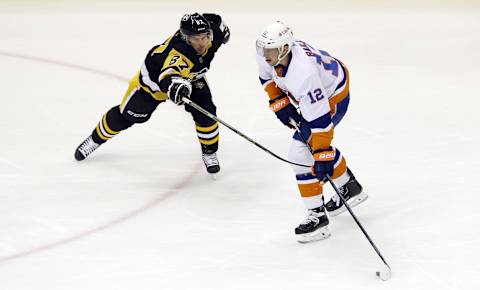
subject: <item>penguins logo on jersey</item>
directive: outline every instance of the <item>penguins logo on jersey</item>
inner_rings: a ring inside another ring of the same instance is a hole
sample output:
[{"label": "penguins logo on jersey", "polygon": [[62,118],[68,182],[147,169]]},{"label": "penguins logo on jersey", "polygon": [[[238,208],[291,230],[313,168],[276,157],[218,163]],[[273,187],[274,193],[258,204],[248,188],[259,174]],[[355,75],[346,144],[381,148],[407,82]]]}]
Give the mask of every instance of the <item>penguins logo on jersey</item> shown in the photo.
[{"label": "penguins logo on jersey", "polygon": [[187,69],[189,68],[189,64],[183,59],[181,55],[177,54],[179,53],[177,52],[173,53],[170,53],[169,58],[170,56],[170,58],[169,62],[167,57],[168,65],[170,67],[176,66],[181,70]]},{"label": "penguins logo on jersey", "polygon": [[169,66],[173,66],[180,58],[180,56],[178,55],[174,55],[171,59],[169,65]]}]

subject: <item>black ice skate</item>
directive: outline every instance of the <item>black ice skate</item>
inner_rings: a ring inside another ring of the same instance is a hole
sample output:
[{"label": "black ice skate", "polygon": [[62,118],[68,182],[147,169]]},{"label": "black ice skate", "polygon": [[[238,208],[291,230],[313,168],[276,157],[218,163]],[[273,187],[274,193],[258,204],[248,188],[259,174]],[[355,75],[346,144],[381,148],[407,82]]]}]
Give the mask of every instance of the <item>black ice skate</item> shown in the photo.
[{"label": "black ice skate", "polygon": [[202,156],[202,158],[206,167],[207,171],[211,174],[215,174],[219,172],[220,170],[220,168],[219,161],[218,161],[216,153],[206,154],[208,153],[203,153]]},{"label": "black ice skate", "polygon": [[91,135],[81,143],[77,148],[74,155],[76,160],[78,161],[82,161],[83,160],[99,147],[102,144],[98,144],[94,142]]},{"label": "black ice skate", "polygon": [[[352,172],[347,168],[347,171],[350,177],[349,181],[344,185],[338,188],[340,192],[347,202],[350,207],[352,208],[358,205],[367,199],[368,195],[362,191],[363,189],[356,179]],[[330,201],[326,203],[325,207],[330,216],[335,216],[340,214],[344,212],[346,208],[343,203],[339,196],[335,194]]]},{"label": "black ice skate", "polygon": [[328,216],[326,215],[324,210],[324,206],[322,206],[314,209],[308,210],[306,219],[295,229],[295,233],[297,237],[298,243],[306,243],[319,240],[325,239],[329,237],[330,233],[327,226],[329,222]]}]

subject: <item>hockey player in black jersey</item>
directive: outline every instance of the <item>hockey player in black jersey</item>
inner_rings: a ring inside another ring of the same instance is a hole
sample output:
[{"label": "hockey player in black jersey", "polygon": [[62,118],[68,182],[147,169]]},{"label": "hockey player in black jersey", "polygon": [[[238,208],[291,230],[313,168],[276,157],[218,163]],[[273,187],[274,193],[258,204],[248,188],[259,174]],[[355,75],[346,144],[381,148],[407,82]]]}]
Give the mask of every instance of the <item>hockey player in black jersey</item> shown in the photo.
[{"label": "hockey player in black jersey", "polygon": [[[188,98],[216,116],[216,110],[208,84],[205,79],[205,75],[208,70],[216,52],[222,44],[226,44],[230,36],[230,31],[219,15],[206,13],[202,14],[195,13],[182,16],[179,30],[162,44],[155,46],[149,51],[139,72],[130,80],[128,88],[120,105],[115,106],[105,113],[90,136],[79,145],[74,154],[76,160],[82,161],[101,145],[124,130],[136,123],[143,123],[149,120],[153,112],[159,104],[169,99],[177,105],[183,105],[182,98]],[[216,173],[221,169],[216,155],[219,137],[218,123],[186,105],[185,110],[190,112],[196,125],[196,130],[201,147],[203,160],[209,173]]]}]

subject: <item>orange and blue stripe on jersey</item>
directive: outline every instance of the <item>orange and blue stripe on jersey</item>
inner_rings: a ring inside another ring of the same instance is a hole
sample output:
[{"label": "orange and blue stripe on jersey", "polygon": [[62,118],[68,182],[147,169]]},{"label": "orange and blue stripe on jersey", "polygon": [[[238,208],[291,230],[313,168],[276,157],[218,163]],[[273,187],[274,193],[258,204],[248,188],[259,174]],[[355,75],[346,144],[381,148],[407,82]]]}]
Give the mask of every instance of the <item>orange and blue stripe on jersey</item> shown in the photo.
[{"label": "orange and blue stripe on jersey", "polygon": [[333,125],[330,113],[324,115],[310,122],[309,122],[302,118],[302,120],[300,123],[300,128],[301,134],[295,131],[293,138],[302,142],[304,142],[303,139],[306,138],[313,150],[320,149],[329,147],[333,138]]},{"label": "orange and blue stripe on jersey", "polygon": [[310,122],[307,123],[311,133],[311,136],[309,141],[310,145],[313,150],[321,149],[329,147],[333,138],[334,127],[330,113],[328,113]]},{"label": "orange and blue stripe on jersey", "polygon": [[266,80],[259,77],[261,83],[264,89],[267,93],[270,99],[274,99],[284,94],[282,90],[277,86],[275,82],[271,79]]},{"label": "orange and blue stripe on jersey", "polygon": [[333,94],[329,99],[330,110],[330,114],[332,117],[332,121],[335,127],[339,123],[344,116],[347,110],[350,99],[349,88],[349,73],[346,67],[338,60],[337,60],[344,74],[344,78],[337,86]]}]

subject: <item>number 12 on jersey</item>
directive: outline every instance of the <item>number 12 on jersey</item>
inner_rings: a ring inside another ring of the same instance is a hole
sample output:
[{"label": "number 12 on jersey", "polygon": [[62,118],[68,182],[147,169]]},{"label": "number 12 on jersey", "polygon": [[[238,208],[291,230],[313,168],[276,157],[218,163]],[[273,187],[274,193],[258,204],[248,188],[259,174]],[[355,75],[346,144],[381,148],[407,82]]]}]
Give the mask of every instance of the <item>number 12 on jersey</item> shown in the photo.
[{"label": "number 12 on jersey", "polygon": [[318,89],[313,90],[313,93],[312,91],[308,92],[308,95],[310,99],[312,105],[318,101],[322,100],[324,97],[320,88],[316,88]]}]

